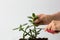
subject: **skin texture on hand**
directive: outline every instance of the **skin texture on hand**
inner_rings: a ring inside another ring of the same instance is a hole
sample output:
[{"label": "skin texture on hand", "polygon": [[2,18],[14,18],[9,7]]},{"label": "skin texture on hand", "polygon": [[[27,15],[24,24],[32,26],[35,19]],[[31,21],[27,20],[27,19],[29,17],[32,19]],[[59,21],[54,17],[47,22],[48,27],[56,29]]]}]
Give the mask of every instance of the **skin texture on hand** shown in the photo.
[{"label": "skin texture on hand", "polygon": [[41,25],[45,24],[43,25],[48,24],[53,20],[60,20],[60,12],[57,12],[51,15],[47,15],[42,13],[43,14],[38,14],[37,17],[38,15],[38,19],[35,20],[35,22],[37,25],[41,24],[39,25],[43,24]]},{"label": "skin texture on hand", "polygon": [[48,24],[53,20],[53,16],[50,15],[41,14],[37,15],[38,17],[39,18],[35,20],[35,23],[39,25],[40,24],[41,25],[42,24],[43,25]]},{"label": "skin texture on hand", "polygon": [[45,29],[45,31],[47,31],[51,33],[56,33],[60,32],[60,21],[53,20]]},{"label": "skin texture on hand", "polygon": [[51,15],[55,18],[52,19],[56,20],[60,20],[60,12],[57,12]]}]

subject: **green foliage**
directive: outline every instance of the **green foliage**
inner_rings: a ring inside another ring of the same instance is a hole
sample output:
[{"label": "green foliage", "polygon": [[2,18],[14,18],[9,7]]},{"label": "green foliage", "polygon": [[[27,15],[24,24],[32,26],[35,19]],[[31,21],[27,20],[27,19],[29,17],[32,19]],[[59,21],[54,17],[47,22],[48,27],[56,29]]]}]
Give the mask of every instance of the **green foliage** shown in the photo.
[{"label": "green foliage", "polygon": [[25,23],[25,24],[22,25],[25,26],[29,23]]},{"label": "green foliage", "polygon": [[32,17],[35,17],[36,16],[35,13],[32,13]]},{"label": "green foliage", "polygon": [[28,18],[33,19],[33,17],[29,16],[28,17]]},{"label": "green foliage", "polygon": [[[32,16],[28,16],[29,20],[29,22],[33,25],[28,25],[28,23],[26,23],[22,25],[21,25],[17,28],[16,28],[12,30],[17,30],[18,28],[19,31],[23,31],[23,38],[24,40],[27,35],[31,37],[28,38],[36,38],[38,34],[41,34],[39,33],[41,30],[40,28],[37,32],[36,24],[34,24],[34,21],[39,17],[34,14],[36,13],[32,13]],[[29,29],[31,27],[33,27],[33,29]],[[27,32],[27,30],[28,28],[29,32]],[[26,28],[24,28],[25,26]]]}]

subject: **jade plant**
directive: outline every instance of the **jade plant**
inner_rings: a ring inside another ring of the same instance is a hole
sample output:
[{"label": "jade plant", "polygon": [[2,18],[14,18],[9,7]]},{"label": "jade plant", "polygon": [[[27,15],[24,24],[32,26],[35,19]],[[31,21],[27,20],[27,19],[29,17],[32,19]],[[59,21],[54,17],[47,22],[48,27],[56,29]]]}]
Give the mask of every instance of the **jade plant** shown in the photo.
[{"label": "jade plant", "polygon": [[[37,28],[37,25],[33,22],[39,17],[34,14],[36,13],[32,13],[32,16],[28,16],[29,20],[29,21],[31,24],[30,26],[29,23],[21,24],[23,25],[19,24],[21,25],[17,28],[16,28],[12,30],[17,30],[18,28],[19,31],[23,31],[23,35],[22,39],[26,39],[25,38],[28,34],[29,38],[34,39],[36,39],[38,35],[39,35],[42,28]],[[32,27],[33,27],[33,29],[28,29]],[[27,33],[27,29],[29,30]],[[25,26],[26,28],[24,28]],[[37,29],[38,29],[38,30],[37,31]]]}]

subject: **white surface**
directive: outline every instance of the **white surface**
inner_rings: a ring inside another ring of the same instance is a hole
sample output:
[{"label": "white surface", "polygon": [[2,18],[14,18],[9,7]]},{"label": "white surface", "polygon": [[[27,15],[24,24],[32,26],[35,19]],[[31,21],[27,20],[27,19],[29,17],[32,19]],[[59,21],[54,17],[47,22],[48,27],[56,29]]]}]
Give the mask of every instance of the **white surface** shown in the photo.
[{"label": "white surface", "polygon": [[[43,13],[48,14],[52,14],[58,11],[60,11],[60,0],[0,0],[0,40],[18,40],[21,35],[22,34],[18,31],[13,31],[12,29],[17,27],[20,25],[18,24],[25,23],[27,20],[26,16],[31,15],[32,12],[35,12],[36,14]],[[48,37],[49,39],[50,40],[60,40],[60,34],[57,34],[53,35],[49,33],[42,31],[41,32],[40,36],[43,37]]]}]

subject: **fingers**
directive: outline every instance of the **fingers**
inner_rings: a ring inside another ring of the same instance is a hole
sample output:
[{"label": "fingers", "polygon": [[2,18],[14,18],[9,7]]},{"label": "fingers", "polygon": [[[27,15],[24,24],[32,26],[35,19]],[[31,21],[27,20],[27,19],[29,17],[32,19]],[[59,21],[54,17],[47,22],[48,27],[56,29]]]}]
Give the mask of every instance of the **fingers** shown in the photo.
[{"label": "fingers", "polygon": [[45,28],[45,32],[46,31],[53,34],[58,33],[59,33],[56,28],[57,28],[56,24],[57,25],[55,21],[54,20]]},{"label": "fingers", "polygon": [[41,21],[38,19],[37,19],[33,22],[37,24]]},{"label": "fingers", "polygon": [[54,29],[55,29],[53,20],[45,29],[45,31],[49,32],[50,33],[54,33]]},{"label": "fingers", "polygon": [[44,15],[46,14],[38,14],[37,17],[38,15],[38,19],[37,19],[33,22],[36,24],[44,24],[43,21]]},{"label": "fingers", "polygon": [[40,14],[36,16],[38,16],[38,20],[37,18],[34,23],[37,24],[44,25],[49,24],[52,20],[52,16],[50,15]]},{"label": "fingers", "polygon": [[37,19],[33,22],[37,25],[39,25],[40,21],[40,17],[44,14],[38,14],[37,17],[38,15],[38,19]]},{"label": "fingers", "polygon": [[47,30],[51,30],[52,24],[51,22],[48,26],[47,24],[47,28],[46,26],[45,31]]},{"label": "fingers", "polygon": [[51,30],[56,31],[56,27],[55,23],[52,23],[52,25]]}]

